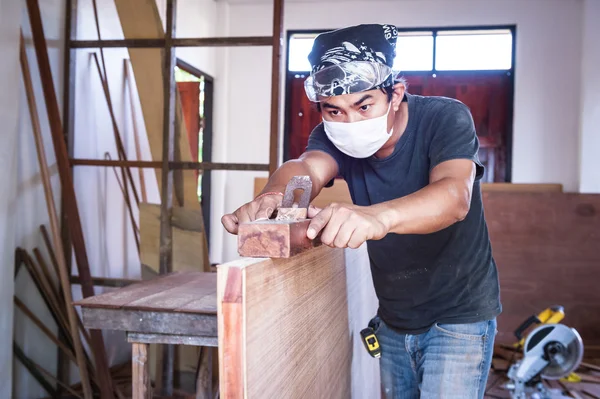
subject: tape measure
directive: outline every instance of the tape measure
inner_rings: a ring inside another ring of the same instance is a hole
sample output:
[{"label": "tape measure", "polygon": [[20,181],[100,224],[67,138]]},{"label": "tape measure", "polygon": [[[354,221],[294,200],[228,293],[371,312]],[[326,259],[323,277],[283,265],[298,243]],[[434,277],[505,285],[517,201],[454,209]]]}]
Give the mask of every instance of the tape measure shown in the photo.
[{"label": "tape measure", "polygon": [[381,358],[381,348],[378,340],[376,336],[375,331],[381,321],[376,317],[369,322],[369,326],[361,331],[360,334],[364,345],[367,351],[372,357],[377,358]]}]

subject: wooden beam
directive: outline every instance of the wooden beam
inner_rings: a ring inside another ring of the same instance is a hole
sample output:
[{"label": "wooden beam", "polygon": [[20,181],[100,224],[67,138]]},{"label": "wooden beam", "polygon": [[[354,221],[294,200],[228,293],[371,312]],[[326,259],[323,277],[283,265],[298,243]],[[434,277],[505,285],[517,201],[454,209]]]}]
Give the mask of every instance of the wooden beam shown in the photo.
[{"label": "wooden beam", "polygon": [[[92,282],[94,286],[99,287],[109,287],[118,288],[128,286],[128,285],[140,282],[141,280],[126,279],[116,278],[92,277]],[[76,285],[80,285],[81,283],[79,276],[73,274],[70,278],[70,283]]]},{"label": "wooden beam", "polygon": [[283,0],[274,0],[273,17],[272,55],[271,103],[270,144],[269,155],[269,175],[272,175],[278,167],[279,141],[279,124],[280,84],[281,62],[281,57],[283,42]]},{"label": "wooden beam", "polygon": [[[34,95],[33,86],[22,33],[20,39],[20,59],[23,77],[29,109],[37,155],[44,191],[54,243],[59,256],[59,278],[61,282],[64,309],[66,309],[68,322],[68,330],[71,336],[80,373],[85,399],[92,398],[92,391],[87,369],[83,348],[80,338],[75,310],[71,304],[72,300],[71,289],[68,280],[68,273],[61,240],[59,222],[53,195],[48,164],[46,159],[41,127]],[[58,293],[53,286],[53,281],[38,249],[34,251],[44,275],[48,286],[48,293],[56,296],[55,306],[60,307],[60,301]]]},{"label": "wooden beam", "polygon": [[152,399],[152,391],[148,361],[148,344],[138,343],[133,343],[132,348],[132,381],[133,387],[132,397],[135,399]]},{"label": "wooden beam", "polygon": [[[62,189],[63,197],[67,205],[66,209],[72,241],[74,247],[78,270],[82,280],[82,292],[84,297],[92,296],[94,293],[84,239],[69,162],[68,151],[64,140],[62,124],[48,54],[38,0],[27,0],[27,6],[32,32],[34,45],[38,63],[49,122]],[[96,372],[100,383],[101,397],[107,399],[112,397],[113,390],[102,336],[99,331],[91,331],[91,345],[96,365]],[[64,276],[62,283],[64,288],[68,287],[68,276]],[[66,288],[63,292],[70,292]],[[73,301],[66,300],[67,304]]]},{"label": "wooden beam", "polygon": [[288,259],[244,259],[219,265],[217,286],[219,334],[219,357],[221,397],[233,399],[242,398],[252,399],[268,397],[281,398],[365,398],[380,397],[378,362],[370,357],[362,345],[359,332],[375,314],[377,303],[372,287],[368,258],[364,247],[357,251],[337,249],[321,246]]},{"label": "wooden beam", "polygon": [[[174,47],[224,47],[247,46],[268,46],[272,45],[272,37],[268,36],[244,36],[240,37],[226,37],[204,38],[174,38],[172,42]],[[89,48],[163,48],[165,45],[165,39],[159,38],[128,38],[130,39],[112,40],[70,40],[69,47],[74,49]]]},{"label": "wooden beam", "polygon": [[23,351],[14,340],[13,343],[13,353],[19,360],[27,369],[45,391],[52,397],[58,397],[57,392],[50,382],[46,379],[36,366],[37,366]]},{"label": "wooden beam", "polygon": [[[170,169],[208,170],[229,170],[252,171],[268,171],[269,165],[265,164],[224,163],[176,161],[173,161],[168,163]],[[124,166],[140,168],[153,168],[158,169],[162,167],[162,161],[123,161],[111,160],[89,159],[71,159],[70,161],[72,166],[103,166],[122,167]]]},{"label": "wooden beam", "polygon": [[216,337],[212,337],[192,335],[155,334],[145,333],[139,333],[127,332],[127,341],[131,343],[138,342],[138,343],[157,344],[171,344],[175,345],[198,346],[217,347],[218,343]]},{"label": "wooden beam", "polygon": [[126,331],[152,331],[153,333],[179,335],[193,335],[211,337],[217,336],[217,321],[215,316],[211,315],[177,312],[145,311],[86,307],[82,307],[83,321],[86,327],[100,329]]}]

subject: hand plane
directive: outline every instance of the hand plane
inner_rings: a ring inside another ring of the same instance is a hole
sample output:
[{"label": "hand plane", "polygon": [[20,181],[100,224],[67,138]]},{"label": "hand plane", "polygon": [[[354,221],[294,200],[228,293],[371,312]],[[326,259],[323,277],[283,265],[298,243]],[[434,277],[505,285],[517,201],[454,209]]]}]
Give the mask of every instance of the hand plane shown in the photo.
[{"label": "hand plane", "polygon": [[[306,235],[310,222],[308,218],[308,209],[312,193],[312,182],[309,176],[294,176],[287,185],[281,205],[270,219],[264,219],[240,224],[238,231],[238,252],[240,256],[247,257],[287,258],[320,244],[320,239],[310,240]],[[302,190],[299,200],[295,202],[296,190]]]}]

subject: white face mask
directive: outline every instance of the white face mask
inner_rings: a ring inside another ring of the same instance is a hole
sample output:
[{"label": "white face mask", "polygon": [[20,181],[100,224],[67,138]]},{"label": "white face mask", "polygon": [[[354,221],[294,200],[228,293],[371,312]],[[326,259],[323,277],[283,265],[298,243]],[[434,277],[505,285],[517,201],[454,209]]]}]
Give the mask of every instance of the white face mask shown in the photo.
[{"label": "white face mask", "polygon": [[340,151],[354,158],[368,158],[377,152],[386,143],[393,133],[393,128],[389,133],[387,127],[388,121],[388,117],[391,107],[391,102],[386,113],[379,117],[351,123],[337,122],[327,121],[323,119],[324,128],[328,138]]}]

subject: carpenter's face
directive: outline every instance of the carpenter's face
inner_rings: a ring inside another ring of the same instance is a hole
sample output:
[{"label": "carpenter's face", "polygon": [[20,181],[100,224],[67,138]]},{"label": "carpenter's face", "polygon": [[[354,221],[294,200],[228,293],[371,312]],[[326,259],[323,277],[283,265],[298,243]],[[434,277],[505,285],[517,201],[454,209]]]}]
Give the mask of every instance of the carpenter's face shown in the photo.
[{"label": "carpenter's face", "polygon": [[388,95],[380,89],[376,89],[367,91],[330,97],[320,103],[323,119],[327,121],[351,123],[382,116],[388,111],[389,106]]}]

